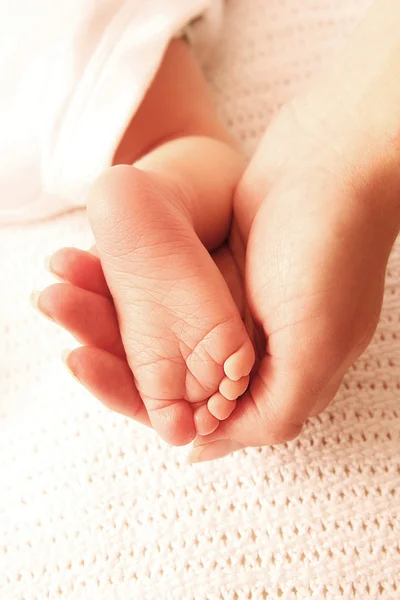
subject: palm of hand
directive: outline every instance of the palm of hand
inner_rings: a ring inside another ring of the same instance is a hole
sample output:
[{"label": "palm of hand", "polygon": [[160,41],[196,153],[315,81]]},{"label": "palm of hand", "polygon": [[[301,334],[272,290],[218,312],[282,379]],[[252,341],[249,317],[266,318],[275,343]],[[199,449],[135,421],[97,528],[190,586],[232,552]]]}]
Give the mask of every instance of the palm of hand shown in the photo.
[{"label": "palm of hand", "polygon": [[[201,445],[219,440],[234,440],[235,445],[225,446],[229,450],[239,446],[272,444],[291,439],[298,434],[307,418],[322,411],[333,399],[348,368],[366,348],[375,330],[381,309],[386,265],[391,245],[384,226],[368,197],[376,189],[355,177],[354,171],[348,178],[347,166],[326,148],[325,152],[285,113],[274,122],[239,186],[235,202],[236,223],[247,246],[246,254],[245,285],[247,296],[246,310],[252,314],[252,330],[255,334],[260,362],[249,389],[228,421],[222,424],[214,434],[196,442]],[[215,449],[214,457],[225,452],[222,445]],[[285,142],[286,138],[294,142],[289,151]]]},{"label": "palm of hand", "polygon": [[[337,160],[326,147],[323,152],[299,126],[285,114],[274,122],[239,186],[235,201],[235,217],[228,243],[214,253],[213,257],[237,304],[257,349],[258,363],[248,390],[229,419],[221,423],[215,433],[197,439],[195,445],[208,446],[207,458],[216,458],[234,449],[248,445],[262,445],[286,441],[298,435],[306,418],[323,410],[333,398],[347,369],[365,348],[374,332],[381,307],[385,269],[391,245],[376,214],[365,209],[367,192],[359,182],[348,179],[342,162]],[[104,372],[94,364],[92,369],[97,385],[87,384],[90,389],[99,389]],[[286,139],[292,140],[290,150],[285,143]]]}]

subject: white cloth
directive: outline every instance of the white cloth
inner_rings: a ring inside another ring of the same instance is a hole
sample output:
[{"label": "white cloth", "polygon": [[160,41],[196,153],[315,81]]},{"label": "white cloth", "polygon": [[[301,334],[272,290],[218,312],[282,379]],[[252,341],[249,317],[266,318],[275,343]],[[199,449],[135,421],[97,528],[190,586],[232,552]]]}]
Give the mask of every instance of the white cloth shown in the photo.
[{"label": "white cloth", "polygon": [[[386,600],[399,600],[400,478],[400,244],[394,249],[388,271],[383,312],[373,343],[348,375],[336,402],[320,418],[311,420],[299,440],[279,447],[247,450],[208,466],[188,467],[185,463],[186,449],[168,449],[149,431],[103,409],[66,374],[58,355],[71,344],[70,337],[31,311],[27,300],[30,290],[51,281],[42,269],[42,257],[67,243],[85,247],[92,241],[83,211],[78,211],[45,223],[0,229],[0,271],[2,278],[0,305],[0,402],[20,406],[20,411],[0,421],[0,600]],[[253,150],[275,109],[302,87],[313,72],[323,68],[366,8],[366,0],[229,0],[221,47],[209,75],[223,117],[249,153]]]},{"label": "white cloth", "polygon": [[30,0],[0,0],[0,188],[0,222],[15,222],[46,217],[77,205],[84,205],[88,186],[110,163],[123,133],[140,104],[158,68],[169,41],[192,20],[202,16],[202,27],[197,26],[193,37],[204,40],[215,28],[221,0]]}]

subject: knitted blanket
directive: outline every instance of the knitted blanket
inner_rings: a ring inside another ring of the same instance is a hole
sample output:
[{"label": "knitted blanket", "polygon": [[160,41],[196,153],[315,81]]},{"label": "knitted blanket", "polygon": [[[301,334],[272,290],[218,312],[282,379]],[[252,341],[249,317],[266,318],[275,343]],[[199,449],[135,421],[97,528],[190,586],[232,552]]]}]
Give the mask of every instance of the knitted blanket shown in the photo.
[{"label": "knitted blanket", "polygon": [[[31,288],[41,288],[51,280],[42,267],[42,258],[62,245],[90,246],[91,238],[83,210],[43,223],[0,230],[0,270],[3,285],[0,303],[0,411],[9,413],[0,419],[0,600],[279,600],[400,599],[400,245],[395,246],[389,266],[382,317],[372,344],[349,373],[335,402],[323,415],[310,421],[299,439],[280,447],[244,450],[213,464],[187,466],[185,449],[168,448],[150,431],[104,409],[64,371],[60,359],[60,350],[73,344],[68,335],[32,313],[27,301]],[[274,111],[304,86],[309,78],[326,64],[366,10],[368,0],[229,0],[221,45],[208,75],[224,120],[250,155]]]}]

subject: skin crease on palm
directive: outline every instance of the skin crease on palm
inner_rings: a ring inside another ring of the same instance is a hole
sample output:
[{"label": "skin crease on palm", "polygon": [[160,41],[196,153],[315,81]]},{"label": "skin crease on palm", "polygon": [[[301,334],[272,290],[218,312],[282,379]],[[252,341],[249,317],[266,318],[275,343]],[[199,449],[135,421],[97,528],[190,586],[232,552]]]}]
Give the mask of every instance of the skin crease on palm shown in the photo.
[{"label": "skin crease on palm", "polygon": [[[235,218],[229,242],[230,248],[219,252],[220,268],[226,279],[231,279],[246,324],[258,351],[258,364],[248,392],[241,398],[235,411],[213,434],[196,439],[193,460],[217,458],[241,447],[278,443],[298,436],[306,419],[322,410],[331,402],[347,369],[365,349],[375,329],[381,308],[386,264],[399,228],[399,151],[392,143],[392,133],[399,112],[388,110],[385,114],[386,122],[375,106],[383,101],[360,84],[355,97],[346,95],[344,82],[334,79],[313,87],[309,93],[286,107],[271,125],[238,187],[234,204]],[[146,416],[134,391],[132,377],[121,355],[115,354],[113,348],[97,350],[92,347],[75,350],[68,358],[69,367],[85,385],[107,405],[146,422]],[[98,305],[100,294],[86,296],[69,321],[62,313],[66,298],[76,293],[76,288],[60,284],[51,309],[58,311],[56,321],[78,333],[77,337],[88,346],[94,346],[92,332],[82,332],[85,311]],[[87,286],[93,281],[101,289],[99,264],[77,261],[73,270],[66,254],[53,258],[51,269],[77,285],[84,271]],[[378,64],[381,93],[389,105],[394,86],[386,84]],[[118,339],[115,315],[111,310],[107,312],[110,329]],[[118,373],[118,381],[107,376],[113,371]],[[337,109],[345,103],[347,110]]]}]

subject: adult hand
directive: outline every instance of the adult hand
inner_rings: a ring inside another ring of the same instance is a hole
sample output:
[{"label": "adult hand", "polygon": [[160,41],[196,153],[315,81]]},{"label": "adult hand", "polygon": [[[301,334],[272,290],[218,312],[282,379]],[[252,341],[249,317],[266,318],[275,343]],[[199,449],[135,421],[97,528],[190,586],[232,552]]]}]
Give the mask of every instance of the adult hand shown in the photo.
[{"label": "adult hand", "polygon": [[[234,413],[209,436],[197,439],[191,457],[194,462],[217,458],[241,447],[276,444],[297,437],[308,417],[318,414],[332,401],[348,368],[366,348],[375,330],[381,309],[387,261],[399,227],[398,197],[400,180],[398,171],[383,148],[375,148],[370,157],[364,151],[364,161],[354,159],[370,141],[364,132],[354,132],[347,124],[336,139],[328,138],[321,121],[305,118],[301,104],[293,104],[286,107],[270,127],[238,188],[235,203],[236,224],[247,251],[245,280],[248,306],[257,325],[255,329],[260,361],[248,391],[241,399]],[[347,135],[353,144],[347,144]]]},{"label": "adult hand", "polygon": [[[367,346],[374,332],[381,308],[386,264],[399,227],[398,211],[388,209],[396,206],[399,189],[399,175],[386,154],[378,149],[357,164],[348,149],[359,152],[369,141],[360,134],[357,147],[355,134],[346,128],[353,144],[347,144],[345,134],[342,148],[327,137],[319,122],[305,119],[298,105],[287,106],[270,127],[238,187],[235,202],[235,217],[230,240],[230,252],[226,247],[217,254],[220,268],[234,292],[258,351],[258,362],[248,391],[240,400],[233,414],[211,435],[197,438],[191,461],[211,460],[243,447],[275,444],[289,440],[299,434],[306,419],[322,411],[332,400],[347,369]],[[76,349],[68,358],[69,367],[82,383],[110,407],[145,423],[146,417],[134,386],[133,378],[120,350],[116,317],[110,303],[107,315],[102,313],[109,323],[108,339],[112,339],[114,346],[101,349],[87,348]],[[76,336],[86,345],[99,347],[96,328],[88,336],[86,315],[78,311],[74,300],[74,324],[66,316],[66,300],[54,302],[63,312],[55,315],[47,296],[47,313],[64,326],[77,332],[81,326],[77,321],[85,322],[86,334]],[[102,277],[100,264],[96,262],[97,275],[90,271],[94,266],[79,263],[74,275],[64,273],[64,278],[77,285]],[[243,299],[241,279],[237,271],[246,276],[247,302]],[[63,255],[55,255],[51,268],[59,274],[62,269],[55,264]],[[70,294],[71,289],[57,285],[58,294]],[[108,294],[103,280],[103,293]]]}]

